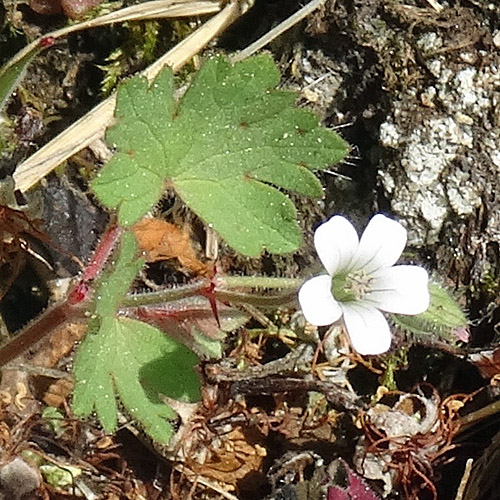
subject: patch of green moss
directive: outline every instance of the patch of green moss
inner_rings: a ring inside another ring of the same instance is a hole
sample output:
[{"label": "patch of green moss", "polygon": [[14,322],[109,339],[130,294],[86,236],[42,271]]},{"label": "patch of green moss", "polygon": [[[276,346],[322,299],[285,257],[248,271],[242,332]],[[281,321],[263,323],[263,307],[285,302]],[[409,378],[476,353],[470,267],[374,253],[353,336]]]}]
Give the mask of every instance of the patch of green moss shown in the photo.
[{"label": "patch of green moss", "polygon": [[168,23],[151,20],[151,21],[132,22],[124,23],[122,27],[125,31],[123,41],[106,59],[106,63],[99,66],[104,74],[101,85],[102,95],[109,95],[116,87],[121,78],[149,65],[160,55],[176,45],[193,31],[194,25],[186,21],[175,20]]},{"label": "patch of green moss", "polygon": [[482,275],[480,282],[483,290],[487,295],[492,296],[497,296],[500,292],[500,276],[495,276],[492,272],[487,272]]},{"label": "patch of green moss", "polygon": [[397,384],[395,380],[395,376],[398,371],[407,367],[408,365],[408,349],[399,349],[393,354],[386,356],[384,359],[385,368],[383,373],[380,377],[380,384],[385,387],[392,391],[397,391],[398,389]]}]

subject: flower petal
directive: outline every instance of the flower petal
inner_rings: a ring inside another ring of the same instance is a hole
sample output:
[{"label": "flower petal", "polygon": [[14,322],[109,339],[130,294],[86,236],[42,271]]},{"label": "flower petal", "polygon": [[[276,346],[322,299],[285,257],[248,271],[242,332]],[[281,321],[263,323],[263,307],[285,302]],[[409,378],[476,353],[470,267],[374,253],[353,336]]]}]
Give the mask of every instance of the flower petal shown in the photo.
[{"label": "flower petal", "polygon": [[356,351],[363,355],[374,355],[383,353],[389,350],[391,343],[391,332],[387,321],[383,315],[378,309],[363,304],[352,302],[354,303],[346,303],[342,305],[344,316],[344,322],[353,347]]},{"label": "flower petal", "polygon": [[406,244],[407,238],[407,234],[406,230],[400,223],[381,214],[377,214],[371,219],[362,235],[356,255],[352,259],[350,269],[355,270],[362,269],[368,272],[392,266],[399,258]]},{"label": "flower petal", "polygon": [[333,323],[341,317],[342,311],[338,303],[334,298],[331,292],[331,279],[329,275],[322,275],[313,278],[305,282],[300,289],[298,295],[298,299],[303,313],[306,320],[310,323],[317,326],[325,326]]},{"label": "flower petal", "polygon": [[413,315],[423,313],[429,306],[430,299],[428,285],[428,275],[426,270],[421,267],[408,265],[400,265],[374,272],[371,276],[372,280],[370,284],[370,292],[363,297],[363,301],[367,301],[374,306],[386,312]]},{"label": "flower petal", "polygon": [[358,247],[359,241],[358,235],[355,229],[347,219],[341,216],[334,216],[316,229],[314,237],[314,243],[319,257],[323,265],[329,274],[332,275],[348,267],[348,266]]}]

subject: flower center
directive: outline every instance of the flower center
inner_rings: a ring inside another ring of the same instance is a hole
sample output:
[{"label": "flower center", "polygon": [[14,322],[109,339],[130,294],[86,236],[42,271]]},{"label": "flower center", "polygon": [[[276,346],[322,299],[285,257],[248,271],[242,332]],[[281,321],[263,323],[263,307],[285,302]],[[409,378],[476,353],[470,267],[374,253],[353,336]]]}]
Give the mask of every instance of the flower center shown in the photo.
[{"label": "flower center", "polygon": [[331,290],[334,297],[338,302],[349,302],[361,300],[370,289],[370,278],[364,270],[359,270],[357,271],[345,274],[336,275],[332,277],[332,281]]}]

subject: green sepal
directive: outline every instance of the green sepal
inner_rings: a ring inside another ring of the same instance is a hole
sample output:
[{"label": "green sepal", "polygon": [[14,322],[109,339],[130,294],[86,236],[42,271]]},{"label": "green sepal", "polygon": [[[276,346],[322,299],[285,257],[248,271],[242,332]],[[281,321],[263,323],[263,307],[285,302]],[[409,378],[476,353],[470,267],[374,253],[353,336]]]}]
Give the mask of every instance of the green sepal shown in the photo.
[{"label": "green sepal", "polygon": [[429,282],[430,303],[429,308],[423,313],[418,315],[412,316],[396,314],[390,315],[397,326],[410,333],[424,335],[435,335],[445,340],[450,340],[454,331],[467,326],[468,320],[463,310],[449,291],[443,286],[435,282]]}]

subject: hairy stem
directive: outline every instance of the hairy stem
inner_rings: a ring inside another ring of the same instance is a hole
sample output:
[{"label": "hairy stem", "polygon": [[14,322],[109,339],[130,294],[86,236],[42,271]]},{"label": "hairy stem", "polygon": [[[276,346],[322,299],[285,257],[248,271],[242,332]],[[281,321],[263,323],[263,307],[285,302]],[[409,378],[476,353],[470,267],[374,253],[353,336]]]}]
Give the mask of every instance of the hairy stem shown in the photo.
[{"label": "hairy stem", "polygon": [[[276,307],[290,304],[295,301],[296,289],[302,280],[283,278],[261,277],[227,277],[216,277],[213,293],[214,298],[222,302],[245,304],[264,307]],[[207,279],[203,279],[188,284],[153,292],[136,293],[127,295],[120,305],[125,308],[158,305],[196,295],[203,295],[211,289],[212,283]],[[251,291],[247,292],[231,290],[230,288],[245,288],[282,289],[281,293],[266,296],[262,291]]]},{"label": "hairy stem", "polygon": [[250,293],[239,292],[235,292],[227,290],[220,290],[216,289],[214,293],[216,299],[223,302],[238,304],[247,304],[255,306],[263,307],[276,308],[280,306],[290,305],[294,303],[296,299],[296,293],[288,291],[289,292],[278,295],[274,295],[268,296],[259,294],[254,292]]},{"label": "hairy stem", "polygon": [[277,289],[298,289],[303,282],[303,279],[287,278],[280,277],[280,278],[261,276],[218,276],[216,280],[216,288],[254,288]]},{"label": "hairy stem", "polygon": [[67,321],[72,319],[76,319],[82,316],[85,310],[84,305],[74,305],[64,302],[47,310],[38,317],[32,324],[27,327],[0,349],[0,366],[4,365],[20,355],[43,339],[46,335]]},{"label": "hairy stem", "polygon": [[114,224],[110,224],[96,248],[88,266],[78,281],[71,289],[66,300],[48,309],[5,345],[0,348],[0,367],[22,354],[28,349],[39,342],[56,328],[67,321],[80,317],[86,309],[92,295],[91,284],[102,272],[109,258],[121,237],[123,230]]}]

